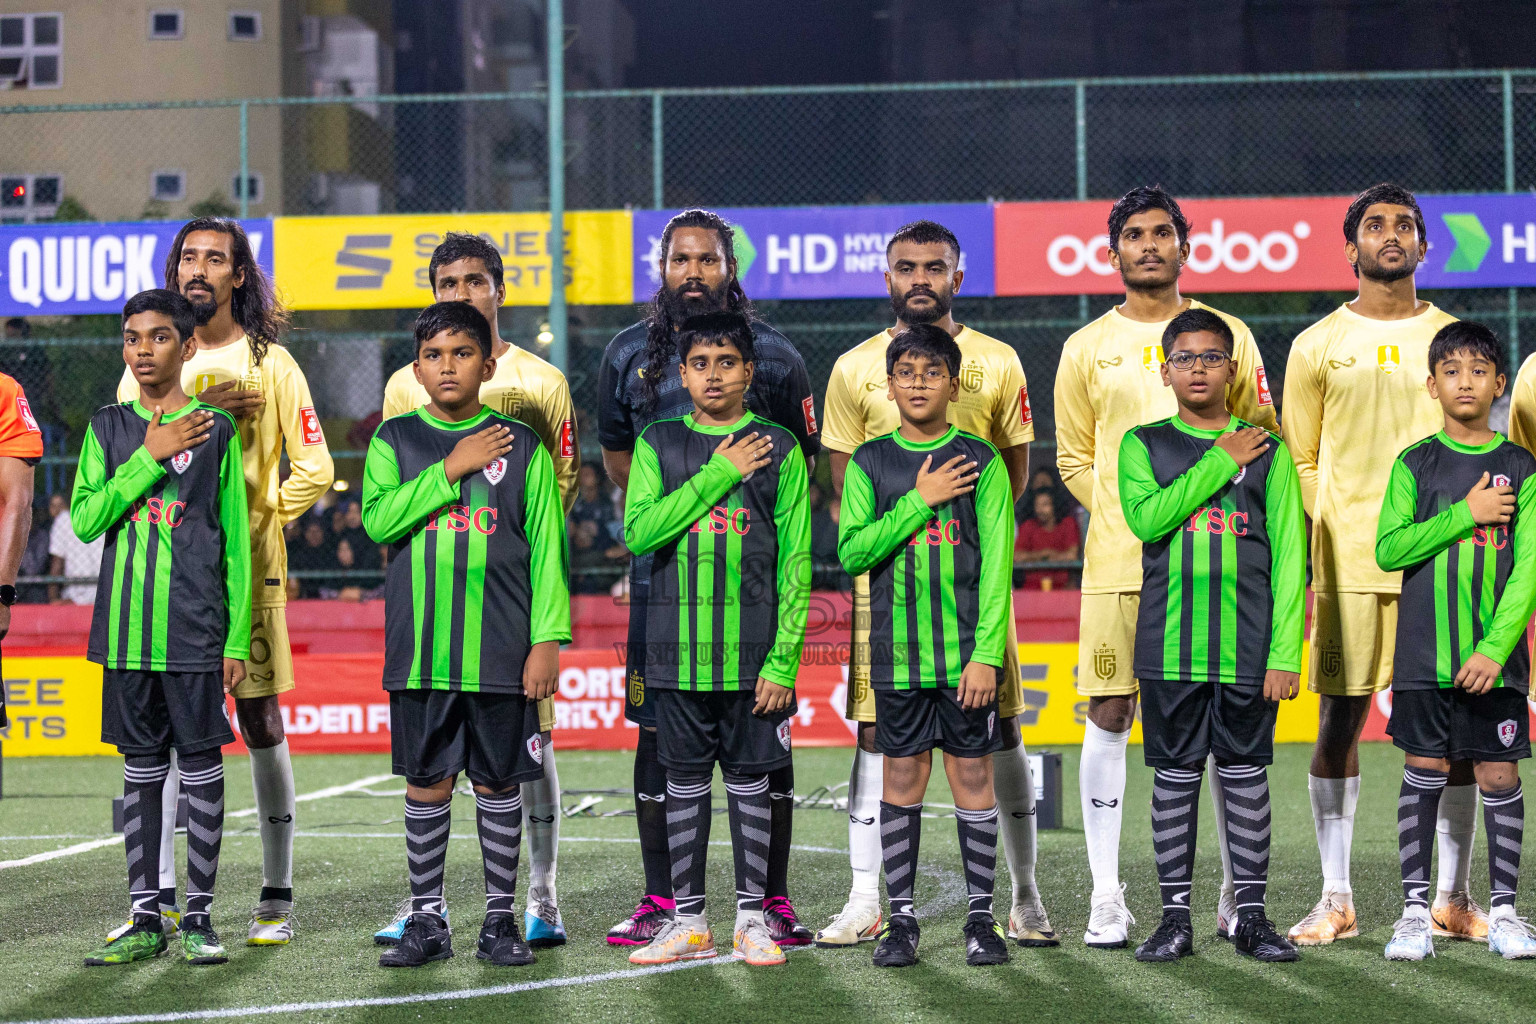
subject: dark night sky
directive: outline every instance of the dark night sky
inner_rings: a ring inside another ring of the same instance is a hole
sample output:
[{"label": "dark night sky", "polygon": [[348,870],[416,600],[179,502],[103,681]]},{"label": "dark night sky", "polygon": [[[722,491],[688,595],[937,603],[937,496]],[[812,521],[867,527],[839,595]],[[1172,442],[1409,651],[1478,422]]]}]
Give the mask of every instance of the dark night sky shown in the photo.
[{"label": "dark night sky", "polygon": [[[636,22],[638,55],[628,79],[632,87],[851,83],[877,81],[883,77],[879,54],[884,35],[874,13],[885,5],[878,0],[626,0]],[[681,51],[689,54],[688,59],[677,59]]]}]

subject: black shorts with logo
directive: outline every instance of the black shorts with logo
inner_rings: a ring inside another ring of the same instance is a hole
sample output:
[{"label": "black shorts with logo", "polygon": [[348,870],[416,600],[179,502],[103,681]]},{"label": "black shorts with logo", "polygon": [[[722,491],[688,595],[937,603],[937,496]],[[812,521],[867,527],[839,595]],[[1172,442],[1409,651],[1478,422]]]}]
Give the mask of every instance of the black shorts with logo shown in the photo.
[{"label": "black shorts with logo", "polygon": [[1409,754],[1422,757],[1495,762],[1511,762],[1531,757],[1527,697],[1517,690],[1498,686],[1481,695],[1474,695],[1461,688],[1452,688],[1392,690],[1392,712],[1386,729],[1395,745]]},{"label": "black shorts with logo", "polygon": [[626,655],[625,718],[643,728],[657,728],[657,714],[654,700],[647,700],[645,681],[645,653],[647,608],[650,586],[649,574],[636,574],[631,572],[629,616]]},{"label": "black shorts with logo", "polygon": [[394,775],[404,776],[411,785],[430,786],[463,771],[473,783],[499,791],[544,777],[537,702],[515,694],[413,689],[390,691],[392,766]]},{"label": "black shorts with logo", "polygon": [[752,690],[703,693],[660,688],[649,691],[657,728],[658,760],[667,769],[683,772],[710,772],[717,761],[723,769],[749,775],[762,774],[792,763],[791,719],[798,709],[795,701],[785,710],[764,716],[754,714],[755,694]]},{"label": "black shorts with logo", "polygon": [[185,672],[116,670],[103,669],[101,740],[116,747],[123,756],[153,756],[174,749],[183,755],[215,749],[233,741],[221,671]]},{"label": "black shorts with logo", "polygon": [[1265,699],[1262,683],[1222,683],[1142,678],[1140,682],[1145,764],[1150,767],[1176,768],[1200,766],[1212,753],[1221,762],[1250,765],[1270,765],[1273,761],[1273,745],[1278,703]]},{"label": "black shorts with logo", "polygon": [[876,749],[887,756],[908,757],[937,748],[949,755],[961,757],[981,757],[1003,749],[1002,731],[998,726],[997,700],[969,712],[960,706],[956,688],[928,688],[905,690],[890,690],[878,688],[874,690],[876,714],[875,725]]}]

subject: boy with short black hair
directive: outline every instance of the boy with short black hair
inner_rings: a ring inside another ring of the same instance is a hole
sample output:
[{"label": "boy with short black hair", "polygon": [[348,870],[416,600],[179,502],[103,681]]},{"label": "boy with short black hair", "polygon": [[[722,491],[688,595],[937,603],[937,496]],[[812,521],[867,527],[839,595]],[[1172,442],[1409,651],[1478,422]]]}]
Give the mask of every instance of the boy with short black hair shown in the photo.
[{"label": "boy with short black hair", "polygon": [[1384,952],[1387,959],[1417,961],[1433,954],[1428,872],[1438,806],[1453,761],[1471,760],[1484,804],[1491,888],[1487,942],[1506,959],[1536,958],[1536,936],[1514,910],[1525,818],[1517,762],[1530,756],[1528,710],[1530,660],[1524,634],[1536,604],[1536,458],[1489,427],[1489,409],[1505,388],[1504,346],[1489,328],[1469,320],[1443,326],[1430,341],[1428,390],[1444,410],[1444,429],[1402,451],[1393,465],[1378,525],[1375,559],[1383,571],[1404,571],[1392,682],[1393,708],[1387,731],[1406,756],[1398,809],[1398,829],[1405,909]]},{"label": "boy with short black hair", "polygon": [[1272,761],[1277,702],[1297,696],[1305,602],[1305,539],[1298,477],[1288,449],[1277,437],[1230,414],[1224,397],[1235,376],[1234,335],[1224,318],[1207,309],[1193,308],[1174,317],[1163,333],[1161,376],[1179,403],[1177,415],[1127,431],[1119,449],[1119,488],[1124,520],[1143,544],[1143,577],[1133,667],[1141,686],[1145,760],[1155,771],[1152,805],[1153,843],[1162,897],[1162,922],[1134,954],[1142,962],[1171,962],[1194,952],[1190,908],[1199,796],[1206,760],[1214,754],[1225,815],[1222,841],[1231,859],[1238,917],[1230,935],[1237,953],[1268,962],[1294,962],[1300,955],[1265,916],[1271,818],[1267,767]]},{"label": "boy with short black hair", "polygon": [[933,325],[913,325],[894,337],[887,349],[887,397],[899,407],[900,426],[890,434],[862,443],[853,454],[846,471],[839,528],[839,554],[847,573],[870,573],[870,681],[876,697],[876,745],[884,756],[881,838],[891,915],[872,958],[876,966],[905,967],[917,963],[919,928],[912,910],[922,808],[935,748],[943,750],[945,771],[955,799],[958,834],[969,897],[966,961],[973,966],[1005,963],[1009,957],[1004,935],[991,914],[998,826],[990,756],[1004,744],[998,727],[997,694],[1007,643],[1013,526],[1008,468],[990,442],[949,425],[946,408],[959,396],[960,349],[948,332]]},{"label": "boy with short black hair", "polygon": [[195,313],[186,297],[158,288],[134,295],[122,309],[123,357],[139,388],[138,400],[103,408],[94,415],[85,436],[71,500],[71,526],[84,542],[106,535],[87,658],[103,666],[102,742],[114,744],[125,757],[124,828],[133,924],[87,958],[86,966],[121,964],[157,956],[168,948],[159,910],[158,858],[162,831],[175,825],[162,819],[161,793],[175,748],[183,790],[189,797],[187,909],[180,922],[181,955],[191,965],[219,964],[229,959],[211,925],[210,912],[222,839],[224,787],[221,746],[233,741],[224,698],[244,678],[250,631],[250,553],[247,506],[239,432],[231,416],[189,397],[180,386],[182,365],[194,352]]},{"label": "boy with short black hair", "polygon": [[738,894],[732,956],[751,965],[782,965],[786,959],[763,918],[771,815],[768,773],[792,763],[790,725],[810,587],[810,526],[806,464],[793,433],[746,410],[743,399],[755,372],[752,327],[740,313],[721,312],[689,317],[677,337],[681,376],[695,404],[691,415],[655,422],[637,439],[626,496],[625,539],[635,555],[652,555],[643,660],[647,693],[655,703],[659,759],[667,774],[667,825],[676,913],[651,942],[630,955],[633,964],[657,964],[716,955],[705,915],[704,873],[710,824],[713,766],[719,761],[727,792]]},{"label": "boy with short black hair", "polygon": [[519,931],[513,908],[523,819],[519,785],[543,776],[537,701],[555,691],[560,645],[571,640],[563,518],[552,460],[534,429],[481,405],[478,388],[495,373],[490,326],[483,315],[466,302],[442,302],[427,308],[416,321],[416,374],[432,400],[424,407],[381,423],[370,445],[364,472],[362,523],[374,540],[392,545],[385,586],[386,620],[384,687],[390,694],[393,770],[407,779],[405,821],[413,912],[396,945],[380,957],[381,967],[413,967],[452,956],[443,890],[453,787],[462,770],[473,784],[486,887],[486,914],[475,955],[501,967],[527,965],[536,959]]}]

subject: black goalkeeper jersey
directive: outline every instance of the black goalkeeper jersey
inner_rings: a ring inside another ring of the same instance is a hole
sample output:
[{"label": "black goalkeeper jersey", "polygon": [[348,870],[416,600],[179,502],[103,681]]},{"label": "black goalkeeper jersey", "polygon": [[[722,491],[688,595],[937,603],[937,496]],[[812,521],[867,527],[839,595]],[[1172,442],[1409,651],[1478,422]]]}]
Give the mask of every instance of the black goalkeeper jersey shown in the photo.
[{"label": "black goalkeeper jersey", "polygon": [[[425,408],[384,421],[371,441],[365,467],[362,508],[364,526],[375,541],[392,545],[385,586],[386,618],[384,689],[442,689],[504,693],[521,693],[524,663],[533,643],[571,640],[563,516],[551,458],[532,427],[484,408],[470,420],[454,423],[432,417]],[[512,450],[483,469],[450,484],[443,463],[460,440],[495,424],[506,425],[512,432]]]},{"label": "black goalkeeper jersey", "polygon": [[84,542],[106,535],[88,647],[88,659],[112,670],[191,672],[220,671],[223,658],[248,658],[250,622],[250,542],[241,446],[235,421],[226,413],[194,400],[162,421],[172,422],[201,409],[215,412],[207,442],[157,462],[143,446],[151,415],[138,401],[105,407],[93,416],[84,439],[70,506],[70,525]]}]

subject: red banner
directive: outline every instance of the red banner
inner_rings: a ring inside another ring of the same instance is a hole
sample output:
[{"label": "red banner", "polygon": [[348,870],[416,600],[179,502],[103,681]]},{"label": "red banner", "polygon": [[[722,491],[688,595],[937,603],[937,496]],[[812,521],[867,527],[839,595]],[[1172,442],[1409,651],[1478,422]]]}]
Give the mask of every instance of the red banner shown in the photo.
[{"label": "red banner", "polygon": [[[294,658],[298,687],[279,697],[285,732],[294,753],[387,753],[390,749],[388,694],[382,689],[383,654],[297,654]],[[555,699],[556,723],[555,746],[560,749],[630,749],[635,746],[637,728],[624,719],[625,667],[610,650],[563,650],[559,686]],[[845,688],[842,665],[802,664],[797,685],[799,712],[793,724],[793,742],[802,746],[853,745],[853,726],[842,717]],[[237,743],[225,752],[244,752],[243,744]]]},{"label": "red banner", "polygon": [[[1185,292],[1354,290],[1357,283],[1343,255],[1342,219],[1350,197],[1190,200],[1179,204],[1192,225],[1190,257],[1180,280]],[[1000,203],[995,205],[996,295],[1113,294],[1124,290],[1119,276],[1108,260],[1106,221],[1111,204],[1106,201]]]}]

